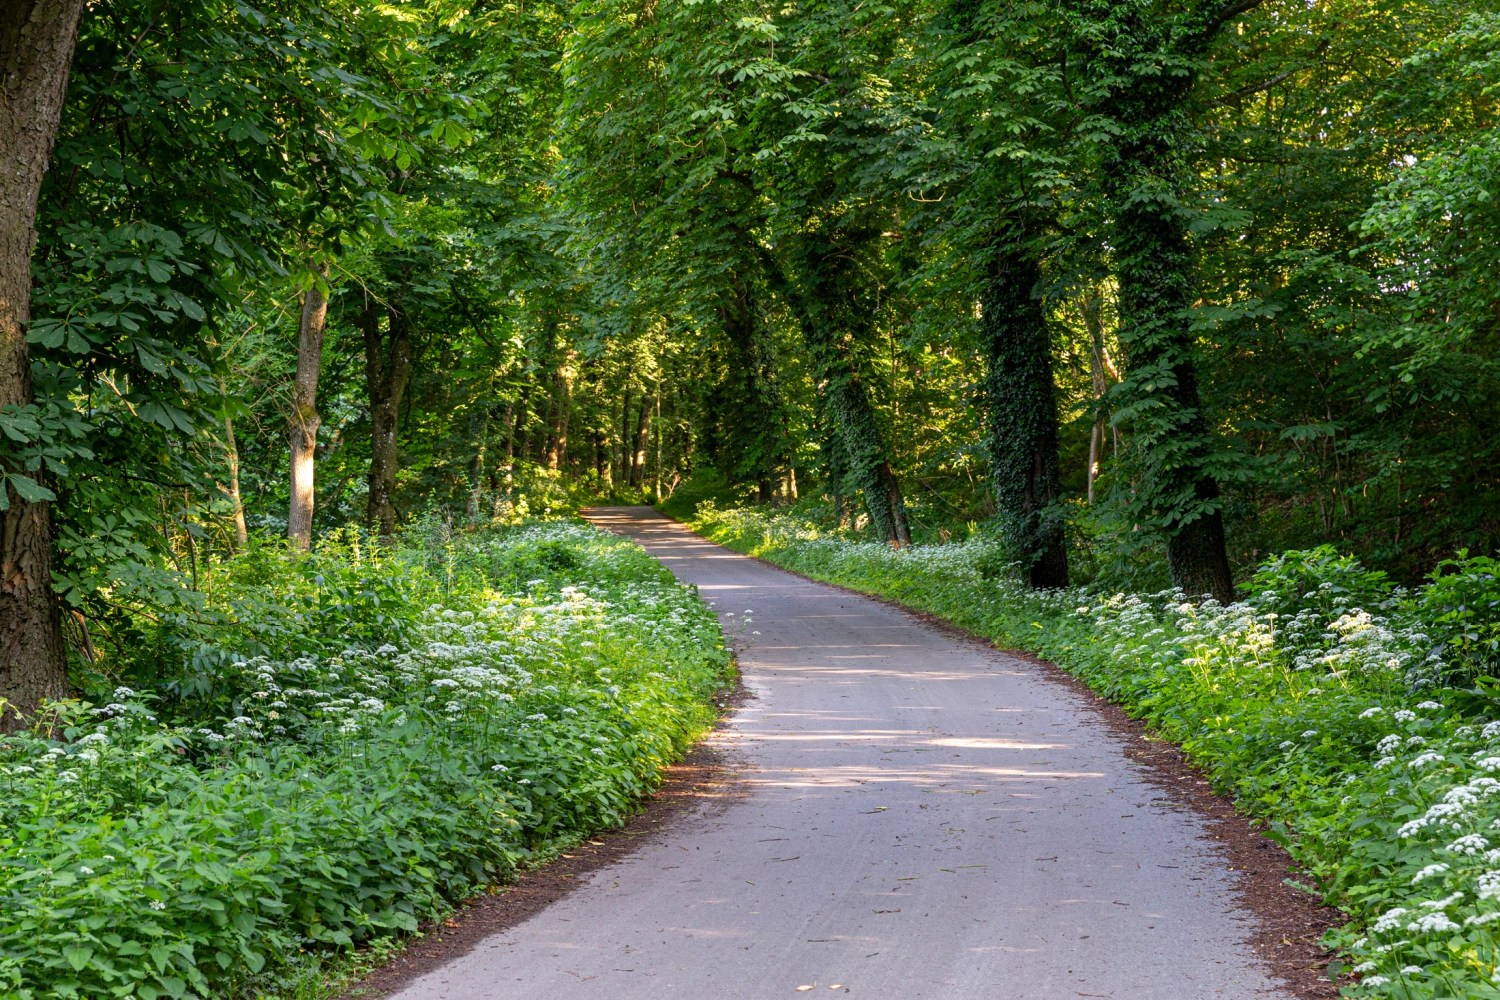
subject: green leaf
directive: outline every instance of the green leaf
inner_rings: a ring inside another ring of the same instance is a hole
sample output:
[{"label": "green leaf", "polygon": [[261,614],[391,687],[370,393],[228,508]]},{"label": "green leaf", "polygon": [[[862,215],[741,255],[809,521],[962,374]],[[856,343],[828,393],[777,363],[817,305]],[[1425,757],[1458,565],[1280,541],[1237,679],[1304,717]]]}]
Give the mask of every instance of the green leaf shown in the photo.
[{"label": "green leaf", "polygon": [[62,950],[63,956],[74,971],[81,971],[88,963],[93,954],[93,949],[88,946],[65,946]]},{"label": "green leaf", "polygon": [[29,477],[15,473],[7,474],[6,478],[10,485],[23,500],[29,503],[33,503],[57,500],[56,494],[37,483]]}]

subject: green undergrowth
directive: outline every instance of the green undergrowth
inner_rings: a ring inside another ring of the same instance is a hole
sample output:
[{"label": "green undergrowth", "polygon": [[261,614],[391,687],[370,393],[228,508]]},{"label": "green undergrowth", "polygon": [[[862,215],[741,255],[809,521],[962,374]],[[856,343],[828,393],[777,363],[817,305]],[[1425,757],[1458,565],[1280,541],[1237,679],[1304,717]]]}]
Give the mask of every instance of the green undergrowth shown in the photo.
[{"label": "green undergrowth", "polygon": [[1500,645],[1500,585],[1494,560],[1466,557],[1445,562],[1429,585],[1408,592],[1328,548],[1287,553],[1261,566],[1243,603],[1187,602],[1181,593],[1105,593],[1083,588],[1037,593],[1022,586],[997,545],[982,538],[900,550],[830,537],[814,518],[701,504],[691,524],[708,538],[805,575],[877,595],[932,613],[1007,647],[1031,651],[1062,666],[1177,744],[1299,863],[1303,885],[1346,913],[1350,921],[1327,940],[1343,957],[1333,970],[1349,996],[1497,998],[1500,916],[1500,721],[1497,649]]},{"label": "green undergrowth", "polygon": [[396,548],[371,548],[355,536],[327,539],[312,556],[264,546],[208,570],[205,603],[174,618],[141,618],[137,643],[96,666],[93,699],[54,706],[50,725],[0,742],[0,996],[20,998],[310,996],[329,959],[363,946],[377,957],[427,921],[584,832],[619,824],[715,716],[713,700],[733,669],[714,614],[633,542],[575,523],[553,522],[483,530],[414,532]]}]

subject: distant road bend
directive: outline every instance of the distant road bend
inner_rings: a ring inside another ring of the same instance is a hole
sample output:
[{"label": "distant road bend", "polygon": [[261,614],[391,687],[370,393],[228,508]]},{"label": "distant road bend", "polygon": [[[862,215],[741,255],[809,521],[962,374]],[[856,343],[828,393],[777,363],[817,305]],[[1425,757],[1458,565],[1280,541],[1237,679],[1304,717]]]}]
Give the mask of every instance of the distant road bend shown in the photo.
[{"label": "distant road bend", "polygon": [[753,609],[754,643],[739,653],[745,683],[755,695],[717,737],[742,764],[745,795],[683,819],[543,912],[406,986],[399,1000],[638,1000],[793,996],[801,985],[877,998],[1165,1000],[1283,998],[1247,945],[1251,916],[1236,904],[1232,876],[1194,814],[1169,808],[1124,755],[1120,742],[1075,696],[1020,659],[945,634],[894,608],[789,575],[706,542],[647,507],[590,511],[593,522],[634,538],[727,616]]}]

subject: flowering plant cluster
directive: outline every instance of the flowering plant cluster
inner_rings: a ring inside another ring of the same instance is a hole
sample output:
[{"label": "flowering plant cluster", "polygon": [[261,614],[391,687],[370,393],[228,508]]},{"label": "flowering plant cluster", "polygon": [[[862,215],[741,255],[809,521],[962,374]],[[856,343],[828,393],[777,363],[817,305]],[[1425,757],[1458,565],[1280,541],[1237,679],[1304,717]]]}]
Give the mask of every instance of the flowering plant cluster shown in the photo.
[{"label": "flowering plant cluster", "polygon": [[1500,998],[1500,721],[1500,707],[1488,686],[1500,593],[1495,562],[1484,558],[1450,560],[1432,584],[1408,593],[1329,549],[1286,554],[1262,566],[1245,601],[1228,606],[1186,600],[1180,592],[1125,594],[1082,588],[1037,593],[994,566],[1005,558],[994,542],[980,539],[895,551],[884,545],[842,539],[819,528],[816,519],[702,505],[695,526],[711,538],[810,576],[895,599],[1017,648],[1035,651],[1067,669],[1177,743],[1294,855],[1317,893],[1351,917],[1327,942],[1344,955],[1347,996]]},{"label": "flowering plant cluster", "polygon": [[[0,738],[0,995],[18,997],[208,997],[255,988],[303,950],[328,949],[412,930],[467,893],[500,880],[547,842],[620,822],[713,715],[711,704],[730,662],[713,612],[633,543],[580,525],[553,523],[454,538],[436,563],[425,553],[328,553],[293,586],[286,572],[227,567],[216,594],[224,634],[213,655],[195,651],[183,670],[203,696],[185,698],[181,678],[155,688],[119,686],[92,702],[62,704],[34,732]],[[404,579],[406,600],[366,600],[393,571]],[[341,643],[333,627],[343,614],[356,638]],[[224,653],[231,639],[246,652]]]}]

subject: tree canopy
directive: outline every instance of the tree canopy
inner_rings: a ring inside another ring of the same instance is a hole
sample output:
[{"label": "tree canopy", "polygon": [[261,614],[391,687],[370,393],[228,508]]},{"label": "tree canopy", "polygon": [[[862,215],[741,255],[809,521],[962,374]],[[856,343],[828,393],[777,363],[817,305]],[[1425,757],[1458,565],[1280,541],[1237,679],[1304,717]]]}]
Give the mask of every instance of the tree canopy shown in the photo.
[{"label": "tree canopy", "polygon": [[[1408,582],[1457,551],[1496,549],[1497,296],[1495,71],[1500,54],[1500,10],[1439,0],[1177,0],[905,0],[901,2],[629,0],[493,5],[424,0],[398,4],[34,0],[77,31],[43,87],[66,87],[35,185],[7,193],[7,206],[34,201],[35,245],[11,252],[7,338],[0,411],[7,517],[31,511],[50,564],[3,555],[26,579],[0,617],[45,639],[64,625],[69,644],[42,642],[0,671],[0,698],[26,703],[18,676],[39,658],[87,672],[89,643],[125,643],[198,606],[200,565],[287,535],[306,547],[338,532],[387,538],[422,519],[474,522],[543,512],[563,494],[654,503],[693,479],[705,494],[774,503],[821,495],[847,530],[898,546],[993,531],[1032,585],[1177,586],[1226,601],[1268,554],[1327,543]],[[35,579],[56,586],[57,608],[37,602]]]}]

